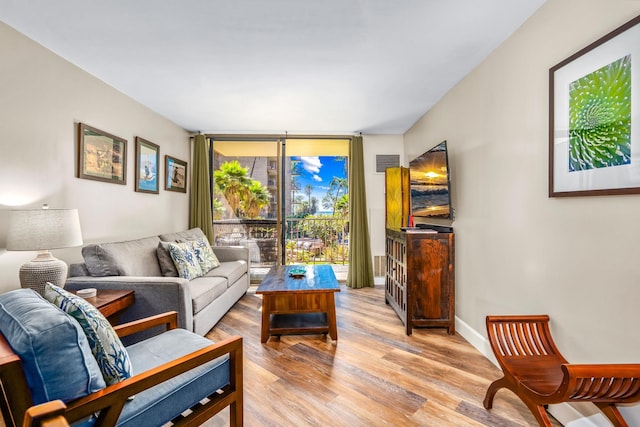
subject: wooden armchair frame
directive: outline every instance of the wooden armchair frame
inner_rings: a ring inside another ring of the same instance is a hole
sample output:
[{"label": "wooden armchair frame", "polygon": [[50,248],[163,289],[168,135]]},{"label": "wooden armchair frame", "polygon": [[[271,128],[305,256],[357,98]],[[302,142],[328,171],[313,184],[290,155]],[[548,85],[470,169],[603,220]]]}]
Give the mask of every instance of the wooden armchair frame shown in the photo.
[{"label": "wooden armchair frame", "polygon": [[640,364],[569,364],[561,354],[553,341],[549,327],[549,315],[533,315],[531,316],[487,316],[486,323],[490,345],[505,375],[489,385],[484,402],[484,407],[488,410],[492,408],[494,396],[500,388],[508,388],[513,392],[525,403],[541,426],[552,426],[544,405],[568,402],[593,402],[615,426],[622,427],[628,426],[615,405],[640,401]]},{"label": "wooden armchair frame", "polygon": [[[175,426],[198,426],[228,406],[230,406],[230,425],[235,426],[243,426],[243,362],[242,337],[236,336],[216,343],[152,369],[133,376],[117,384],[110,385],[99,391],[69,402],[63,410],[58,409],[56,413],[63,416],[70,424],[95,413],[99,413],[95,426],[115,426],[124,405],[129,397],[134,395],[228,353],[230,364],[230,383],[219,391],[208,397],[208,402],[195,405],[189,414],[172,421]],[[7,427],[21,427],[25,419],[25,413],[33,404],[20,359],[13,351],[0,332],[0,384],[2,388],[0,398],[0,408]],[[117,333],[121,337],[159,326],[164,326],[168,330],[177,328],[177,312],[169,312],[114,327]]]},{"label": "wooden armchair frame", "polygon": [[69,425],[67,421],[64,417],[64,412],[67,406],[60,400],[55,400],[31,407],[26,411],[22,427],[68,427]]}]

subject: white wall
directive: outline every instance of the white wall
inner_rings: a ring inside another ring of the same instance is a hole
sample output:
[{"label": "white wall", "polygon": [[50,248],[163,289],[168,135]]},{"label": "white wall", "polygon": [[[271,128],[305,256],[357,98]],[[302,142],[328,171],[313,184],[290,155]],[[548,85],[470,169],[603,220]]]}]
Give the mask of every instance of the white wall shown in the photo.
[{"label": "white wall", "polygon": [[404,159],[404,143],[402,135],[363,135],[363,150],[365,169],[366,191],[369,226],[371,253],[372,257],[381,256],[385,256],[385,177],[384,173],[376,173],[376,155],[391,154],[396,154],[400,155],[400,164],[405,166]]},{"label": "white wall", "polygon": [[[557,198],[548,198],[548,69],[640,13],[640,2],[619,0],[549,0],[523,26],[452,90],[404,135],[406,153],[418,153],[446,139],[450,150],[450,162],[454,175],[452,196],[456,210],[456,313],[459,319],[486,337],[484,319],[487,314],[528,313],[548,313],[552,318],[551,328],[561,350],[571,362],[640,362],[640,334],[632,332],[640,320],[637,302],[640,298],[640,264],[638,260],[640,236],[640,195]],[[640,413],[640,407],[635,407],[631,412]]]},{"label": "white wall", "polygon": [[[134,238],[187,228],[188,219],[188,194],[165,192],[161,187],[159,196],[134,192],[134,138],[140,136],[160,145],[161,162],[169,154],[186,161],[190,160],[189,133],[27,38],[0,22],[0,153],[0,248],[5,248],[8,211],[17,208],[37,208],[46,202],[53,208],[78,208],[85,243]],[[76,140],[76,122],[83,122],[127,140],[127,186],[75,178]],[[0,249],[0,293],[19,287],[18,267],[35,256],[35,252],[10,252]],[[54,251],[54,255],[68,262],[81,259],[80,248]],[[164,178],[164,166],[160,176]]]}]

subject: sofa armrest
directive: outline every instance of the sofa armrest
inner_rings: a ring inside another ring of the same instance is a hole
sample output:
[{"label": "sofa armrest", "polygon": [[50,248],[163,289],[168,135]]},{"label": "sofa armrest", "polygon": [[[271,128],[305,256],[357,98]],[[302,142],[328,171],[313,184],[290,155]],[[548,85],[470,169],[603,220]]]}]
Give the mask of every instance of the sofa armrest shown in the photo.
[{"label": "sofa armrest", "polygon": [[120,318],[121,322],[128,322],[152,316],[170,311],[176,311],[178,315],[178,326],[193,332],[193,315],[192,300],[188,280],[177,277],[151,277],[129,276],[110,276],[104,277],[80,276],[68,278],[65,284],[65,289],[72,290],[87,288],[95,288],[99,290],[111,289],[120,290],[133,290],[135,294],[135,303],[121,313]]},{"label": "sofa armrest", "polygon": [[123,324],[117,325],[113,327],[115,331],[120,338],[155,327],[162,326],[166,330],[177,329],[177,312],[173,311],[141,319]]},{"label": "sofa armrest", "polygon": [[220,262],[236,261],[241,260],[246,262],[249,267],[249,249],[245,247],[241,246],[212,246],[213,251],[216,256]]}]

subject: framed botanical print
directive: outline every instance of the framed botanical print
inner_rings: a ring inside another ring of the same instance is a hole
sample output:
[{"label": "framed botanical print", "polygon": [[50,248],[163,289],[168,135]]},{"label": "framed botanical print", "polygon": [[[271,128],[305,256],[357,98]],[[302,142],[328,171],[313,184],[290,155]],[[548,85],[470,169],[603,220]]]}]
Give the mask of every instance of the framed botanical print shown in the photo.
[{"label": "framed botanical print", "polygon": [[135,137],[135,160],[135,191],[139,192],[157,194],[159,193],[159,145],[153,143],[140,137]]},{"label": "framed botanical print", "polygon": [[549,197],[555,197],[630,194],[640,193],[640,23],[638,16],[553,67],[549,71]]},{"label": "framed botanical print", "polygon": [[79,178],[126,185],[126,168],[127,140],[90,126],[79,122],[78,127],[77,162],[77,177]]}]

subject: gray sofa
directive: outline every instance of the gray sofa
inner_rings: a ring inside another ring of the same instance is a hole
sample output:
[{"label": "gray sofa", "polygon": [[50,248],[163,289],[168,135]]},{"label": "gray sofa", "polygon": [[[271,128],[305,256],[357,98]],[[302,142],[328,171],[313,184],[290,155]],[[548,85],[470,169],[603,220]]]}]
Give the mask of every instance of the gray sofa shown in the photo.
[{"label": "gray sofa", "polygon": [[221,265],[213,269],[204,276],[189,280],[178,277],[176,272],[167,267],[167,253],[160,242],[171,242],[182,241],[204,237],[203,233],[198,227],[185,231],[121,242],[87,245],[82,250],[85,262],[69,266],[70,276],[65,283],[65,290],[76,290],[85,288],[108,289],[131,289],[135,291],[135,304],[121,313],[120,320],[126,322],[170,311],[178,311],[178,326],[204,336],[246,292],[249,286],[249,256],[248,249],[243,247],[212,247]]}]

